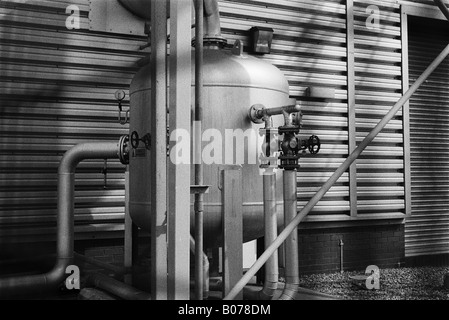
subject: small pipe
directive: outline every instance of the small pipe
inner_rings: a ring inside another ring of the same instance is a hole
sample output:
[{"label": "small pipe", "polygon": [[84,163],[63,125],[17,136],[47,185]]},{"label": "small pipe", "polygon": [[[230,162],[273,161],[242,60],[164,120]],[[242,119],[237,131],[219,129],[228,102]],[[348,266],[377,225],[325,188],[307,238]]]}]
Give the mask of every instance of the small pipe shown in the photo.
[{"label": "small pipe", "polygon": [[[203,28],[204,0],[195,0],[196,18],[196,23],[195,36],[196,40],[195,47],[195,121],[199,126],[198,131],[202,133],[203,107],[203,49],[203,37],[204,33]],[[198,192],[195,196],[194,206],[195,216],[195,282],[196,280],[195,295],[197,300],[203,300],[203,280],[204,278],[202,265],[203,263],[203,203],[204,194]],[[195,185],[203,185],[203,169],[200,158],[199,164],[195,164],[194,168],[195,172]],[[196,147],[195,154],[201,154],[201,139],[197,139],[195,146]]]},{"label": "small pipe", "polygon": [[274,108],[265,108],[257,110],[256,114],[256,118],[261,119],[265,118],[266,117],[270,117],[276,115],[280,115],[285,113],[289,114],[299,112],[301,111],[301,106],[298,104],[294,105],[283,106]]},{"label": "small pipe", "polygon": [[65,268],[73,263],[74,243],[74,198],[75,170],[80,161],[87,159],[119,158],[119,144],[116,142],[101,142],[99,143],[85,143],[76,145],[65,153],[60,163],[58,171],[58,194],[57,217],[57,245],[56,262],[52,270],[44,274],[20,277],[11,277],[0,279],[0,296],[9,296],[38,293],[54,289],[63,282],[68,275]]},{"label": "small pipe", "polygon": [[286,112],[288,111],[283,111],[284,121],[284,127],[289,127],[293,126],[293,114],[291,113]]},{"label": "small pipe", "polygon": [[340,249],[340,273],[344,273],[343,261],[345,260],[343,260],[344,254],[344,248],[343,250],[344,245],[343,241],[341,238],[339,243]]},{"label": "small pipe", "polygon": [[121,282],[105,275],[96,273],[89,275],[86,279],[86,286],[99,288],[108,292],[119,298],[126,300],[151,300],[151,296],[149,293],[145,292]]},{"label": "small pipe", "polygon": [[218,0],[204,0],[203,4],[204,10],[204,39],[211,38],[222,38],[221,31],[220,16],[219,9]]},{"label": "small pipe", "polygon": [[[297,231],[291,233],[285,242],[286,259],[285,272],[285,277],[286,283],[282,294],[279,298],[279,300],[294,300],[299,289],[299,263],[298,240]],[[284,225],[287,226],[295,217],[297,213],[297,170],[284,170],[283,176],[284,186]]]},{"label": "small pipe", "polygon": [[237,295],[251,279],[269,258],[279,247],[293,231],[295,231],[298,225],[302,220],[322,198],[339,178],[360,155],[363,151],[373,140],[377,135],[395,115],[431,74],[449,54],[449,45],[444,49],[423,73],[383,118],[364,139],[317,192],[302,209],[291,223],[287,225],[275,240],[257,260],[228,294],[224,299],[229,300],[234,299]]}]

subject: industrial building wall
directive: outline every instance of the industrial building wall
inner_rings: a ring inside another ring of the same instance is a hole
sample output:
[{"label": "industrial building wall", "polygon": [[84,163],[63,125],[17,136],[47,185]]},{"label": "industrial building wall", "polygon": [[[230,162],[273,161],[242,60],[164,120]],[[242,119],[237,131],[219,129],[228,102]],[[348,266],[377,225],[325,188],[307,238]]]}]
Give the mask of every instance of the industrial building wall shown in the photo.
[{"label": "industrial building wall", "polygon": [[[117,122],[117,107],[113,94],[118,88],[126,91],[137,68],[135,63],[146,54],[138,48],[147,41],[140,31],[127,33],[109,23],[99,26],[98,19],[92,19],[98,12],[99,0],[51,1],[35,0],[21,1],[5,0],[0,2],[0,87],[0,132],[0,243],[50,238],[54,231],[56,200],[56,169],[62,154],[75,143],[94,140],[116,140],[128,130]],[[272,53],[259,57],[278,66],[289,79],[292,96],[302,102],[304,118],[303,135],[317,134],[323,142],[319,155],[304,155],[298,177],[299,209],[303,206],[398,99],[404,90],[401,15],[400,5],[394,0],[330,0],[318,2],[314,0],[220,0],[223,32],[231,43],[238,38],[248,45],[248,30],[254,26],[267,26],[274,29]],[[402,114],[398,114],[368,148],[348,173],[344,174],[307,218],[304,227],[314,228],[323,223],[336,228],[349,228],[354,220],[368,224],[377,219],[387,227],[393,222],[400,224],[410,210],[407,190],[409,174],[407,163],[407,134],[404,130]],[[116,161],[109,161],[106,189],[104,188],[103,161],[84,162],[78,171],[76,206],[77,237],[88,239],[94,237],[121,237],[123,228],[124,184],[123,166]],[[69,31],[65,25],[68,15],[66,9],[69,4],[81,8],[81,29]],[[305,97],[309,87],[319,87],[335,93],[334,98]],[[404,229],[400,227],[391,234],[403,243],[403,237],[396,235]],[[377,226],[379,236],[386,231]],[[396,258],[400,260],[403,253],[398,252]]]},{"label": "industrial building wall", "polygon": [[[135,63],[146,54],[138,50],[139,46],[146,43],[146,37],[93,30],[90,25],[91,1],[79,0],[42,1],[38,0],[22,1],[1,0],[0,5],[0,246],[13,242],[33,242],[55,240],[57,167],[64,152],[76,144],[89,141],[117,141],[121,135],[127,134],[127,128],[118,123],[118,110],[113,93],[119,88],[127,91],[131,80],[137,69]],[[76,189],[75,229],[77,239],[122,237],[124,210],[124,166],[117,161],[108,161],[107,165],[101,161],[84,161],[77,170]],[[79,13],[79,30],[76,24],[77,13]],[[124,102],[124,110],[128,109],[128,101]],[[69,4],[80,12],[72,11]],[[105,181],[104,168],[108,171]]]},{"label": "industrial building wall", "polygon": [[[301,101],[304,118],[303,135],[317,134],[322,140],[322,149],[318,155],[305,154],[300,160],[301,168],[298,173],[298,210],[305,204],[402,95],[403,91],[402,67],[402,37],[400,5],[395,1],[317,1],[309,0],[287,1],[248,1],[227,0],[220,1],[224,31],[229,39],[239,39],[247,43],[246,32],[253,26],[266,26],[275,29],[271,54],[261,57],[281,68],[288,78],[292,96]],[[382,267],[398,266],[404,264],[404,219],[409,210],[407,195],[406,147],[402,112],[400,112],[365,151],[349,171],[343,175],[299,226],[300,251],[300,269],[302,273],[333,271],[340,269],[340,240],[344,241],[345,269],[364,268],[370,264],[377,264]],[[335,98],[307,97],[306,88],[317,87],[334,90]]]},{"label": "industrial building wall", "polygon": [[[449,136],[448,128],[449,114],[449,97],[448,93],[449,77],[449,57],[444,61],[410,100],[411,161],[412,187],[411,191],[412,199],[412,209],[411,216],[407,219],[405,231],[406,256],[411,257],[449,253],[449,179],[448,168],[449,150],[448,146]],[[411,82],[417,78],[434,57],[438,55],[448,43],[449,28],[446,21],[436,21],[411,17],[408,24],[409,38],[409,65]]]},{"label": "industrial building wall", "polygon": [[[230,40],[239,39],[247,43],[247,31],[253,26],[266,26],[274,29],[274,38],[271,54],[261,57],[281,68],[290,82],[291,95],[303,103],[304,125],[302,132],[305,136],[316,133],[322,140],[322,149],[318,155],[304,155],[300,162],[301,166],[298,176],[298,189],[299,207],[303,206],[391,107],[402,96],[401,65],[401,18],[399,6],[395,1],[311,1],[242,1],[226,0],[220,2],[224,31]],[[402,114],[399,114],[365,151],[351,172],[344,174],[312,211],[305,221],[345,221],[353,219],[403,218],[405,214],[404,159]],[[306,89],[311,87],[327,88],[335,92],[334,99],[323,99],[319,97],[306,97]],[[348,8],[352,13],[353,23],[347,22]],[[370,9],[373,4],[378,11],[374,16]],[[372,23],[372,17],[378,18],[379,26]]]}]

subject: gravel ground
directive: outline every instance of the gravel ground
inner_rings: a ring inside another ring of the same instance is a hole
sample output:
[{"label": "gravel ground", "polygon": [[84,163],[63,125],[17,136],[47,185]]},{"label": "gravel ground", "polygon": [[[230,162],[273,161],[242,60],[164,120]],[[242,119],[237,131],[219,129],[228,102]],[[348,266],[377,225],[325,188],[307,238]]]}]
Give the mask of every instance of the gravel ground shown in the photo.
[{"label": "gravel ground", "polygon": [[444,289],[443,284],[444,275],[449,272],[449,267],[421,267],[417,268],[402,268],[380,269],[380,286],[379,290],[369,290],[361,283],[350,279],[349,276],[363,275],[365,271],[355,271],[340,273],[305,275],[301,276],[300,286],[306,288],[314,290],[346,300],[449,300],[449,289]]}]

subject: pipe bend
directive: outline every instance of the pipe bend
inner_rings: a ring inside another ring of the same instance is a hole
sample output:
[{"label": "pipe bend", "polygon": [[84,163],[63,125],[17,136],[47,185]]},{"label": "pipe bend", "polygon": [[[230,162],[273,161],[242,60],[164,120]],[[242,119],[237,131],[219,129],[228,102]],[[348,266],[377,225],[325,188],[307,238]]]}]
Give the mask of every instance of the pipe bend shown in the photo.
[{"label": "pipe bend", "polygon": [[299,291],[299,283],[286,283],[282,294],[279,298],[278,300],[295,300],[296,296]]},{"label": "pipe bend", "polygon": [[119,153],[119,146],[117,142],[92,142],[88,143],[84,143],[78,144],[73,147],[66,152],[63,157],[60,163],[58,171],[59,174],[70,174],[75,172],[75,168],[82,160],[89,159],[97,159],[114,158],[118,157]]},{"label": "pipe bend", "polygon": [[52,288],[56,288],[59,284],[63,283],[65,279],[68,275],[66,272],[67,267],[73,263],[73,259],[71,258],[58,258],[58,259],[55,265],[52,270],[45,274],[44,275],[46,281],[45,282],[46,286],[51,289]]},{"label": "pipe bend", "polygon": [[73,220],[74,216],[73,212],[74,176],[75,169],[78,163],[85,159],[94,159],[119,158],[119,142],[93,142],[79,144],[73,147],[65,153],[60,163],[58,171],[59,175],[58,180],[58,202],[57,225],[57,259],[52,270],[46,273],[37,275],[0,278],[0,297],[9,297],[18,295],[45,292],[54,289],[63,282],[66,275],[66,268],[73,262]]}]

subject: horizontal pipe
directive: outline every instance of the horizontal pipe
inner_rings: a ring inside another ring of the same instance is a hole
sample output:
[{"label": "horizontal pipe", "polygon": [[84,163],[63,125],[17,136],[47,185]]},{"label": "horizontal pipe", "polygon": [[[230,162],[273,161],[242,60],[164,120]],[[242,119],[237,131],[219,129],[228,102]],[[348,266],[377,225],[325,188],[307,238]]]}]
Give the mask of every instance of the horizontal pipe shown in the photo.
[{"label": "horizontal pipe", "polygon": [[289,113],[287,114],[299,112],[301,109],[300,105],[288,105],[290,106],[285,106],[273,108],[268,108],[262,109],[257,111],[257,118],[262,119],[267,116],[282,115],[280,114]]},{"label": "horizontal pipe", "polygon": [[231,300],[235,298],[244,287],[270,257],[296,228],[302,220],[322,198],[326,193],[340,177],[359,156],[362,152],[373,140],[377,135],[395,115],[400,109],[410,98],[424,82],[449,54],[449,44],[446,47],[429,66],[409,89],[398,101],[378,124],[373,129],[326,182],[309,201],[289,225],[285,227],[276,239],[257,260],[228,294],[224,299]]},{"label": "horizontal pipe", "polygon": [[95,287],[103,290],[115,296],[125,300],[151,300],[151,297],[149,293],[145,292],[126,284],[102,274],[96,273],[98,274],[92,274],[87,277],[86,282],[86,287]]},{"label": "horizontal pipe", "polygon": [[38,275],[11,277],[0,279],[0,297],[11,297],[16,295],[33,294],[40,293],[55,289],[67,278],[66,268],[73,263],[74,245],[74,195],[75,173],[76,166],[83,160],[88,159],[106,159],[119,157],[119,144],[116,142],[100,142],[96,143],[85,143],[76,145],[65,153],[60,163],[58,170],[58,194],[57,217],[57,243],[56,262],[52,270],[46,273]]},{"label": "horizontal pipe", "polygon": [[[280,296],[279,300],[294,300],[299,288],[299,267],[298,236],[296,231],[289,235],[285,242],[285,254],[286,258],[285,273],[285,286],[281,296]],[[284,226],[288,225],[295,217],[297,213],[297,170],[284,170],[283,175],[284,186],[283,191],[284,189]]]}]

